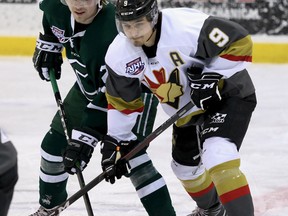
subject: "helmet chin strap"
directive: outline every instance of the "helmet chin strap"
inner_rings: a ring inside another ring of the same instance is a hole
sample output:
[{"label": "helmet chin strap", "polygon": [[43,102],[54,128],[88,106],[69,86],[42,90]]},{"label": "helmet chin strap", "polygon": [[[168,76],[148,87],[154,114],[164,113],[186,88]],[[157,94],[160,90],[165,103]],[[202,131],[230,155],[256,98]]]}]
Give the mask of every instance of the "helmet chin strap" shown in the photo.
[{"label": "helmet chin strap", "polygon": [[[94,16],[92,17],[91,18],[91,22],[93,22],[94,18],[95,18],[102,8],[102,5],[98,4],[96,6],[97,10]],[[89,22],[89,24],[90,24],[90,23]]]},{"label": "helmet chin strap", "polygon": [[147,40],[145,41],[148,42],[151,38],[156,29],[154,26],[151,34]]}]

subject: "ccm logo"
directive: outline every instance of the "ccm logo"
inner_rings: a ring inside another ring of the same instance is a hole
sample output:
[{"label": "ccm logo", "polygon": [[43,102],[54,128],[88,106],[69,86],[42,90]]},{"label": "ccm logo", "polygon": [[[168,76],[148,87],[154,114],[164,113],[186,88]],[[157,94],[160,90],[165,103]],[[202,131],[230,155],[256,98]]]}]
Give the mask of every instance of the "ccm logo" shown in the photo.
[{"label": "ccm logo", "polygon": [[214,82],[213,82],[209,84],[205,83],[206,84],[195,83],[191,83],[191,88],[196,89],[213,89],[216,83]]},{"label": "ccm logo", "polygon": [[207,134],[205,133],[215,132],[220,128],[218,127],[209,127],[211,128],[207,128],[202,131],[201,134],[202,135]]},{"label": "ccm logo", "polygon": [[36,43],[36,45],[38,49],[50,52],[58,53],[62,51],[63,48],[61,44],[48,42],[43,42],[45,41],[38,40]]}]

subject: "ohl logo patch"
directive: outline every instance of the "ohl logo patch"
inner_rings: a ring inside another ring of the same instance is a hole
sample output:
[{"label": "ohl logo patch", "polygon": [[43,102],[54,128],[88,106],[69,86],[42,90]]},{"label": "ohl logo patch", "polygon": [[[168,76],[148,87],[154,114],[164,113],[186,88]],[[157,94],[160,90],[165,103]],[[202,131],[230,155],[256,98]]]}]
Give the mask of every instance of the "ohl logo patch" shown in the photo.
[{"label": "ohl logo patch", "polygon": [[143,72],[145,64],[145,63],[141,61],[141,57],[140,57],[138,58],[137,58],[126,64],[126,73],[127,73],[131,75],[136,75],[142,72]]}]

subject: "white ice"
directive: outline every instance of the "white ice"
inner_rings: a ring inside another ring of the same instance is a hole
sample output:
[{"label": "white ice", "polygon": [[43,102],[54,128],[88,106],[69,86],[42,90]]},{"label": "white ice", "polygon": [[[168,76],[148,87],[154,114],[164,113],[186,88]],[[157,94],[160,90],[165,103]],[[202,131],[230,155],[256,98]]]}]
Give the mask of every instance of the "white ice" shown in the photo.
[{"label": "white ice", "polygon": [[[255,216],[288,216],[288,114],[288,89],[287,85],[288,75],[288,65],[260,64],[253,64],[248,68],[257,88],[258,105],[253,115],[250,126],[241,148],[242,162],[241,169],[246,174],[254,200]],[[9,213],[9,216],[26,216],[34,212],[39,207],[38,200],[38,179],[40,156],[40,145],[42,138],[49,128],[50,121],[57,109],[50,83],[40,80],[32,64],[31,58],[21,57],[0,57],[0,64],[0,124],[14,143],[18,151],[19,167],[19,180],[17,184]],[[147,216],[129,180],[123,178],[115,184],[111,185],[103,181],[89,192],[95,216],[110,216],[114,215],[127,216]],[[171,153],[171,127],[155,140],[151,144],[148,151],[155,165],[164,177],[168,185],[174,206],[179,216],[185,216],[196,206],[186,193],[170,169]],[[92,160],[84,173],[86,184],[101,173],[99,147],[98,145]],[[74,81],[74,75],[69,66],[65,61],[62,77],[58,84],[63,98]],[[76,216],[87,215],[83,201],[80,199],[63,212],[62,216]],[[77,178],[73,175],[70,179],[68,188],[70,196],[79,190]],[[159,108],[156,124],[157,127],[168,118]]]}]

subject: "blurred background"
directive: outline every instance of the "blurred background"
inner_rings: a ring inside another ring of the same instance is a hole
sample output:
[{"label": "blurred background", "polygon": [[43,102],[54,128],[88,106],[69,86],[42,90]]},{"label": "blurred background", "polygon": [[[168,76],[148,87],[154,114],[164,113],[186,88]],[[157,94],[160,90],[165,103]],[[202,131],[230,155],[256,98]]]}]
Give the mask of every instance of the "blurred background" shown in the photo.
[{"label": "blurred background", "polygon": [[[288,48],[288,0],[158,0],[159,8],[174,7],[188,7],[198,9],[212,15],[224,17],[232,20],[244,26],[252,34],[254,42],[254,62],[284,63],[288,61],[288,56],[286,51]],[[38,4],[37,0],[0,0],[0,16],[1,20],[0,25],[0,55],[22,55],[31,56],[33,52],[36,38],[41,30],[41,12],[38,8]],[[116,0],[111,0],[113,4]]]}]

